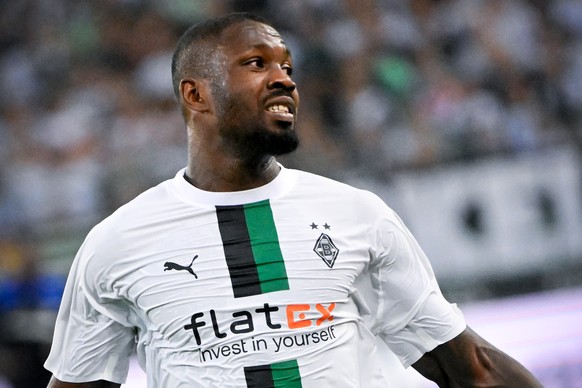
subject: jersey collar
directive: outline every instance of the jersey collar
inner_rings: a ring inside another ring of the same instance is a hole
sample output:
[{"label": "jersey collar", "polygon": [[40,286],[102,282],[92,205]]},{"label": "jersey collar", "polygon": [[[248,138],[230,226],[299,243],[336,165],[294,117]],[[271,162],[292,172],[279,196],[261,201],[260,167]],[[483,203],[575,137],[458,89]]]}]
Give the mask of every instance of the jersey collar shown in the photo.
[{"label": "jersey collar", "polygon": [[294,184],[296,178],[293,170],[288,170],[279,163],[280,169],[279,174],[270,182],[260,187],[248,190],[229,192],[213,192],[201,190],[186,181],[184,175],[186,168],[180,170],[171,181],[171,187],[173,192],[182,200],[195,205],[199,205],[203,204],[215,206],[222,206],[237,205],[256,202],[268,199],[273,199],[281,196],[288,192]]}]

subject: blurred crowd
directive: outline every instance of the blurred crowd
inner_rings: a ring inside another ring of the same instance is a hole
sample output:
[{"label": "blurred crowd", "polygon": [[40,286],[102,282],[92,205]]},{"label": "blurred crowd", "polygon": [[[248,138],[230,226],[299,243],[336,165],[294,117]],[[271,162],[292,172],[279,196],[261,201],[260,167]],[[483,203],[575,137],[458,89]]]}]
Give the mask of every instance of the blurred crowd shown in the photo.
[{"label": "blurred crowd", "polygon": [[[296,80],[302,97],[299,130],[303,145],[298,152],[284,159],[285,164],[340,179],[355,175],[386,182],[394,172],[499,155],[533,152],[555,144],[572,143],[582,146],[582,1],[574,0],[120,0],[7,0],[0,2],[0,312],[4,317],[18,309],[55,310],[59,300],[59,286],[77,248],[90,226],[145,189],[173,175],[186,161],[186,134],[171,87],[170,60],[178,36],[192,24],[207,17],[234,11],[249,11],[267,18],[281,31],[294,55]],[[3,330],[2,336],[13,339],[35,330],[42,334],[43,327],[20,332],[27,319],[15,320],[12,315],[11,323],[20,322],[14,330]],[[0,365],[8,365],[6,355],[0,349]]]}]

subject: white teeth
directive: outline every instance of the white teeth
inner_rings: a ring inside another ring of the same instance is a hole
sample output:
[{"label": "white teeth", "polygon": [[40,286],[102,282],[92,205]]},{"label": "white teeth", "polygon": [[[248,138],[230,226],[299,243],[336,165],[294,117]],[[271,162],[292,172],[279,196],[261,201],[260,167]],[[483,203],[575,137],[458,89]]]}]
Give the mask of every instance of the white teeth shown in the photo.
[{"label": "white teeth", "polygon": [[281,105],[273,105],[269,107],[268,106],[268,110],[274,112],[276,112],[289,113],[289,109],[287,106]]}]

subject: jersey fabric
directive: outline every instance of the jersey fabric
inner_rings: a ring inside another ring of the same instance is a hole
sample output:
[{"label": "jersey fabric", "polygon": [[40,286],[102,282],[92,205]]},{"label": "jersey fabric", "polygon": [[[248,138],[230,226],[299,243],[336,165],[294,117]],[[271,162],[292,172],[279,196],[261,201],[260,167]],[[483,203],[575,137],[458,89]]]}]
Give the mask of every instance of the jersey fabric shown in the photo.
[{"label": "jersey fabric", "polygon": [[118,209],[89,233],[73,263],[57,319],[52,349],[45,366],[61,381],[82,382],[101,379],[121,383],[126,380],[130,358],[134,351],[147,375],[148,387],[180,388],[185,387],[384,387],[388,384],[374,350],[376,338],[382,339],[407,367],[426,352],[458,335],[466,327],[461,312],[443,298],[426,256],[396,214],[376,195],[323,177],[282,167],[276,179],[261,187],[241,192],[204,192],[184,180],[184,170]]}]

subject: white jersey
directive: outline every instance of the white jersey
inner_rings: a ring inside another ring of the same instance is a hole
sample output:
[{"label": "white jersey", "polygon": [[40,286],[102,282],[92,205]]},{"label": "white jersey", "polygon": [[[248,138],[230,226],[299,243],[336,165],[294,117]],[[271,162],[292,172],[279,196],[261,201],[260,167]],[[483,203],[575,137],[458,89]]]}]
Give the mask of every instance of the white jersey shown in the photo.
[{"label": "white jersey", "polygon": [[442,297],[427,259],[398,216],[375,195],[314,174],[283,168],[277,177],[265,186],[247,191],[220,193],[202,191],[187,183],[181,170],[176,177],[150,189],[111,215],[90,232],[73,263],[57,320],[52,349],[45,366],[60,380],[71,382],[105,380],[122,383],[126,380],[130,356],[137,350],[138,361],[147,374],[148,388],[212,387],[383,387],[387,385],[375,354],[375,339],[382,339],[407,367],[428,351],[458,335],[466,327],[461,312]]}]

